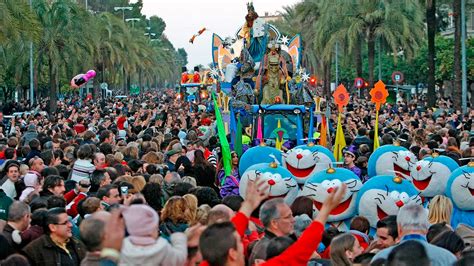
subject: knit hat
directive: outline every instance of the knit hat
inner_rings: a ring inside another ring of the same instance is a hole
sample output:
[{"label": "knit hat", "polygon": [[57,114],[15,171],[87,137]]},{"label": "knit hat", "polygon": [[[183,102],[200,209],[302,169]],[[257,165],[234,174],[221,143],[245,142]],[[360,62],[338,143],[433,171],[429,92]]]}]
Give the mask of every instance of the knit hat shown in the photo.
[{"label": "knit hat", "polygon": [[129,239],[133,244],[140,245],[150,245],[156,242],[156,239],[152,237],[153,232],[158,230],[159,218],[157,212],[147,205],[141,204],[136,204],[124,209],[123,214],[124,218],[126,227],[129,234]]}]

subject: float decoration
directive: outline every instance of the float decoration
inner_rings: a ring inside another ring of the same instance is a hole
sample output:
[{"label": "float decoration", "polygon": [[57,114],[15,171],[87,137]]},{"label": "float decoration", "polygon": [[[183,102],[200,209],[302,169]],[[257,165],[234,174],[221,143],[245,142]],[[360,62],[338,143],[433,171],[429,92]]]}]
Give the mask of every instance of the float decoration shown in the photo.
[{"label": "float decoration", "polygon": [[379,112],[381,105],[385,103],[387,98],[389,95],[388,91],[386,90],[385,85],[380,79],[375,85],[373,89],[370,92],[371,97],[371,101],[376,104],[376,117],[375,126],[374,133],[375,131],[374,140],[374,146],[373,150],[375,151],[380,145],[378,135],[378,124]]}]

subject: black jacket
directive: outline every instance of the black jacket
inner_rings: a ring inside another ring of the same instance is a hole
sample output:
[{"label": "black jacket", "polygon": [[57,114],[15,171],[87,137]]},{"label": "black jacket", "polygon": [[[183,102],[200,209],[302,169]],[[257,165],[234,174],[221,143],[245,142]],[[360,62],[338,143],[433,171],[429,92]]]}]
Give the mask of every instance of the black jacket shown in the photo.
[{"label": "black jacket", "polygon": [[29,244],[23,249],[24,254],[29,260],[32,265],[57,266],[61,265],[68,266],[76,266],[80,265],[81,261],[85,256],[86,252],[84,245],[72,237],[66,246],[69,251],[69,254],[57,246],[52,240],[49,235],[44,235],[39,238],[33,241]]}]

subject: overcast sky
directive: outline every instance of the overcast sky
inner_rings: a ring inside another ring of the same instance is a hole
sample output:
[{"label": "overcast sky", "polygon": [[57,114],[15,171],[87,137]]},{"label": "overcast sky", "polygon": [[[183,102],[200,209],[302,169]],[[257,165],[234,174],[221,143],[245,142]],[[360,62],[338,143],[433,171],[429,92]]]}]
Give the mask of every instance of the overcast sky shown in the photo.
[{"label": "overcast sky", "polygon": [[[188,69],[196,65],[201,64],[207,66],[211,61],[211,39],[212,33],[216,33],[223,38],[234,35],[238,28],[243,25],[247,13],[246,6],[247,0],[167,0],[143,0],[144,4],[142,12],[148,17],[156,15],[162,18],[166,23],[165,33],[176,49],[179,48],[184,48],[188,54]],[[283,10],[283,6],[293,5],[302,0],[254,0],[254,8],[261,17],[267,12],[272,14]],[[203,27],[210,29],[195,39],[194,44],[189,44],[189,39]]]}]

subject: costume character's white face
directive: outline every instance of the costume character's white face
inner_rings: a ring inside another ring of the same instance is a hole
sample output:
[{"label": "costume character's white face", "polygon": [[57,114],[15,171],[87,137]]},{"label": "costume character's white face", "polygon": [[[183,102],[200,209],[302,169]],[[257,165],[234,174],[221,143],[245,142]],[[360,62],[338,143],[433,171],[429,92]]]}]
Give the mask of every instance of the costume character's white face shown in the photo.
[{"label": "costume character's white face", "polygon": [[[250,181],[254,181],[258,178],[260,180],[264,180],[268,185],[269,199],[276,198],[284,198],[285,202],[290,205],[294,201],[298,194],[299,190],[298,186],[295,179],[289,173],[285,174],[285,171],[272,170],[264,169],[259,170],[255,169],[250,169],[245,172],[241,178],[239,186],[239,193],[245,200],[246,194],[247,183]],[[286,169],[280,168],[284,170]]]},{"label": "costume character's white face", "polygon": [[320,182],[306,182],[301,193],[302,196],[310,197],[313,201],[313,216],[315,217],[319,212],[322,206],[322,204],[326,199],[329,193],[333,191],[336,188],[340,187],[343,182],[347,185],[347,190],[340,204],[329,213],[328,222],[340,221],[352,217],[356,211],[356,203],[357,193],[362,186],[361,181],[353,178],[342,181],[335,178],[331,180],[327,179]]},{"label": "costume character's white face", "polygon": [[470,211],[474,210],[474,171],[469,171],[464,167],[464,169],[460,169],[459,175],[450,178],[455,178],[450,185],[450,187],[448,183],[448,188],[450,191],[451,198],[456,206],[460,209]]},{"label": "costume character's white face", "polygon": [[386,175],[397,176],[406,179],[410,179],[410,171],[414,166],[417,160],[413,153],[409,151],[402,150],[398,151],[387,152],[381,155],[376,164],[376,175]]},{"label": "costume character's white face", "polygon": [[303,184],[309,177],[315,173],[326,169],[332,165],[332,159],[327,155],[323,152],[317,151],[319,150],[311,151],[310,149],[298,148],[294,148],[283,154],[284,160],[284,165],[296,179],[299,184]]},{"label": "costume character's white face", "polygon": [[359,215],[366,217],[369,221],[371,227],[375,228],[378,221],[390,215],[397,215],[400,208],[411,201],[415,202],[418,204],[422,204],[422,198],[418,195],[414,195],[410,196],[407,192],[401,192],[397,190],[390,190],[387,185],[385,190],[376,188],[368,190],[362,195],[359,204]]},{"label": "costume character's white face", "polygon": [[414,167],[411,168],[411,174],[410,179],[413,184],[417,190],[421,192],[420,196],[427,197],[433,197],[437,195],[441,195],[445,192],[448,179],[451,174],[451,170],[445,165],[439,162],[434,162],[431,160],[421,160],[416,163]]}]

